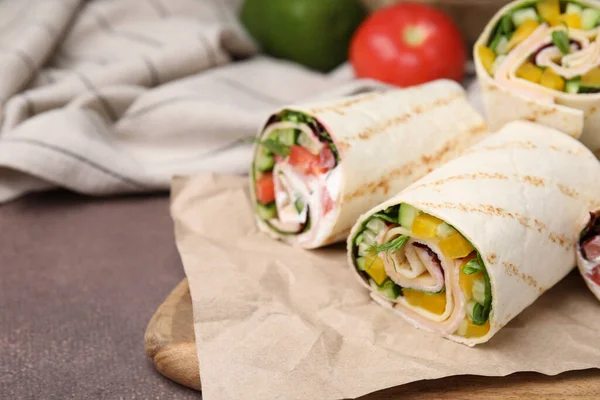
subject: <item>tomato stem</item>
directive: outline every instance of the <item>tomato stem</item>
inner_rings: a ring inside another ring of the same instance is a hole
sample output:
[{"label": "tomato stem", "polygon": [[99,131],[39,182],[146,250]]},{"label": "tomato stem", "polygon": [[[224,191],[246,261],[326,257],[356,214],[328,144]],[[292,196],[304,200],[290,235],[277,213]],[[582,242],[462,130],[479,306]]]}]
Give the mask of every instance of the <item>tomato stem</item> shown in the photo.
[{"label": "tomato stem", "polygon": [[420,46],[424,42],[427,37],[429,33],[427,29],[423,27],[419,26],[410,26],[405,28],[403,32],[403,38],[405,42],[411,46],[416,47]]}]

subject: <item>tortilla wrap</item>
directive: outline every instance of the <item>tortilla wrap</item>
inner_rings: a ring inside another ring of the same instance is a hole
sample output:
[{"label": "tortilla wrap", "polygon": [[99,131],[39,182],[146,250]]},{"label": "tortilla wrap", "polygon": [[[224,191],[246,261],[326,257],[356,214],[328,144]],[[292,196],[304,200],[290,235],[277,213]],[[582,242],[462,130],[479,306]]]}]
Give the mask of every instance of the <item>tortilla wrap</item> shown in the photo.
[{"label": "tortilla wrap", "polygon": [[[312,151],[315,158],[301,154],[305,163],[299,162],[294,150],[299,145],[292,146],[288,156],[277,156],[270,173],[274,182],[275,202],[270,204],[277,209],[266,216],[257,212],[256,217],[259,229],[274,238],[308,249],[312,249],[345,240],[356,218],[363,212],[388,198],[443,163],[458,156],[462,151],[486,136],[487,127],[483,119],[467,102],[463,88],[454,81],[441,80],[410,88],[368,93],[319,104],[288,106],[276,111],[258,135],[262,143],[275,135],[283,136],[280,129],[294,129],[300,133],[296,141],[303,143],[301,151]],[[258,211],[262,204],[258,200],[256,189],[266,173],[260,171],[262,144],[256,144],[251,180],[252,200]],[[325,170],[317,168],[318,174],[312,168],[324,159],[327,165],[331,160],[330,152],[337,153],[337,161]],[[281,115],[292,112],[295,119],[300,118],[308,121],[300,122],[280,121]],[[326,133],[318,137],[314,132],[319,130]],[[306,138],[312,134],[312,142]]]},{"label": "tortilla wrap", "polygon": [[588,287],[596,297],[600,300],[600,208],[596,208],[587,215],[581,226],[581,232],[577,250],[577,263],[580,273]]},{"label": "tortilla wrap", "polygon": [[[499,10],[487,25],[474,46],[474,61],[490,130],[494,132],[508,122],[516,120],[527,120],[540,123],[557,129],[579,139],[600,158],[600,93],[594,89],[592,93],[583,93],[583,87],[576,93],[567,93],[568,85],[559,91],[517,76],[517,70],[528,60],[542,68],[551,70],[561,77],[564,82],[575,81],[600,64],[600,42],[596,39],[600,28],[596,27],[589,29],[566,28],[564,24],[543,22],[523,41],[510,50],[503,56],[497,53],[492,74],[485,68],[480,46],[491,46],[500,28],[503,17],[508,15],[516,8],[529,7],[537,11],[537,2],[520,0],[510,3]],[[552,34],[557,31],[565,32],[571,43],[570,53],[565,56],[553,42]],[[600,1],[592,0],[582,0],[577,3],[584,8],[600,9]],[[561,0],[561,9],[565,8],[565,1]],[[548,46],[542,51],[537,53],[543,46]],[[580,49],[574,42],[579,42]]]},{"label": "tortilla wrap", "polygon": [[[579,223],[600,197],[600,164],[591,152],[578,141],[554,129],[526,121],[514,121],[471,148],[460,157],[447,163],[360,217],[352,229],[347,242],[350,267],[363,285],[370,290],[374,300],[406,319],[417,328],[437,333],[451,340],[471,346],[489,341],[500,329],[569,273],[575,266],[575,250],[580,230]],[[362,247],[369,237],[375,237],[375,244],[362,252]],[[424,228],[428,221],[437,221],[430,236]],[[397,211],[400,224],[384,221]],[[402,211],[419,210],[410,221]],[[381,250],[387,246],[395,242],[394,250]],[[432,313],[431,308],[440,306],[438,310]]]}]

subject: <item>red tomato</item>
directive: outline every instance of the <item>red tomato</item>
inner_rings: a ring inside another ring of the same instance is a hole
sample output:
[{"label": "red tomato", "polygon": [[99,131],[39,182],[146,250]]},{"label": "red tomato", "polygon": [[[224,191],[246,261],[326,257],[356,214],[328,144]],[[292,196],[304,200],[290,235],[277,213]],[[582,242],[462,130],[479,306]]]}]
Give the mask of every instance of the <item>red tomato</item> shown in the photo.
[{"label": "red tomato", "polygon": [[288,163],[303,173],[315,175],[326,172],[335,166],[335,158],[332,151],[329,147],[324,147],[318,155],[313,154],[303,146],[295,145],[291,147]]},{"label": "red tomato", "polygon": [[266,205],[274,201],[275,197],[274,183],[272,173],[266,173],[256,180],[256,197],[259,202]]},{"label": "red tomato", "polygon": [[380,9],[369,16],[356,31],[351,42],[349,57],[358,78],[371,78],[398,86],[405,87],[445,78],[460,81],[465,77],[466,46],[459,30],[450,17],[440,10],[424,4],[408,2],[404,2]]}]

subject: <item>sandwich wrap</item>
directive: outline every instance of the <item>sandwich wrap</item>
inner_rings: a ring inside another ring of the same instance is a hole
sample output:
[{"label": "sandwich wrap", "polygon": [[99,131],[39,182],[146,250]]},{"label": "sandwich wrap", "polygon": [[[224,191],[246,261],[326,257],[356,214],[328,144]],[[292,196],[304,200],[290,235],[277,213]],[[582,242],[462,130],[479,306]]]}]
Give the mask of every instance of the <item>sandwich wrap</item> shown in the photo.
[{"label": "sandwich wrap", "polygon": [[579,139],[600,158],[600,41],[598,36],[600,20],[600,2],[595,0],[582,0],[575,2],[560,0],[519,0],[504,6],[489,22],[474,46],[474,61],[490,130],[495,131],[510,121],[522,119],[540,123],[557,129]]},{"label": "sandwich wrap", "polygon": [[579,224],[600,194],[600,164],[590,151],[578,141],[554,129],[525,121],[514,121],[459,156],[411,185],[395,197],[377,206],[360,217],[350,233],[347,244],[350,266],[375,301],[403,317],[417,328],[437,333],[451,340],[471,346],[488,341],[500,329],[570,272],[576,264],[575,251],[580,229]]},{"label": "sandwich wrap", "polygon": [[251,194],[259,229],[274,238],[309,249],[345,240],[356,218],[363,212],[388,198],[443,163],[458,156],[461,152],[484,137],[488,131],[483,118],[468,104],[462,87],[454,81],[441,80],[410,88],[368,93],[319,104],[288,106],[274,112],[259,133],[251,174]]},{"label": "sandwich wrap", "polygon": [[[596,208],[587,215],[583,223],[577,250],[577,264],[581,275],[589,288],[596,297],[600,300],[600,208]],[[600,202],[600,198],[597,200]]]}]

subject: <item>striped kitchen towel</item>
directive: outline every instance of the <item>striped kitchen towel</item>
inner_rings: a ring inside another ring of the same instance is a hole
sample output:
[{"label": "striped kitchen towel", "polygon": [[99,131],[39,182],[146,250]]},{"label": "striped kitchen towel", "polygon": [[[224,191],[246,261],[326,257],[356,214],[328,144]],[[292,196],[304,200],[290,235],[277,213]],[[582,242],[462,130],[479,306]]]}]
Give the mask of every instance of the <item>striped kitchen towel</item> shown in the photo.
[{"label": "striped kitchen towel", "polygon": [[380,88],[385,86],[369,80],[354,80],[347,64],[329,74],[315,73],[295,64],[263,56],[236,19],[241,0],[0,0],[0,203],[30,192],[59,187],[94,196],[168,190],[172,175],[211,171],[226,173],[246,173],[250,162],[252,144],[246,139],[253,136],[272,109],[289,103],[337,97]]}]

